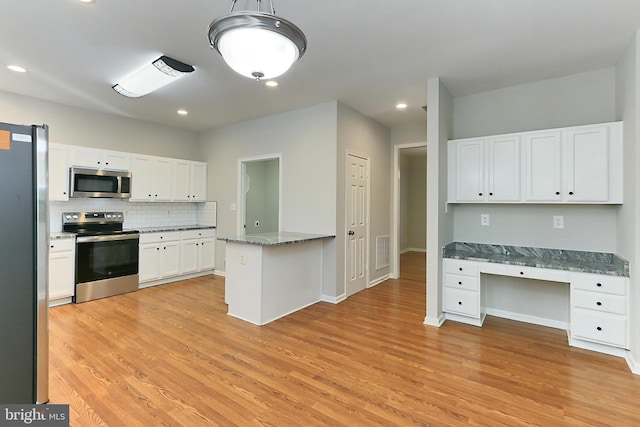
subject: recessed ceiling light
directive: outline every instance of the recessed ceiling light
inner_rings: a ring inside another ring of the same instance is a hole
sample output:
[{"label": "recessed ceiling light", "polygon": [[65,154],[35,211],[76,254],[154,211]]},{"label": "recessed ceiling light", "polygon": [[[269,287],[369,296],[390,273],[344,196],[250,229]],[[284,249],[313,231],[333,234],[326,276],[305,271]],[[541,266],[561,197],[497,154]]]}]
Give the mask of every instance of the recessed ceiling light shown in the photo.
[{"label": "recessed ceiling light", "polygon": [[96,2],[96,0],[78,0],[82,3],[87,4],[92,4]]},{"label": "recessed ceiling light", "polygon": [[188,115],[188,111],[184,109],[179,109],[178,111],[177,109],[177,114],[185,116],[186,115]]},{"label": "recessed ceiling light", "polygon": [[21,73],[25,73],[26,71],[26,69],[20,66],[16,65],[8,65],[7,68],[15,72]]},{"label": "recessed ceiling light", "polygon": [[265,82],[266,86],[272,87],[276,87],[278,86],[278,82],[272,80]]},{"label": "recessed ceiling light", "polygon": [[396,104],[396,109],[401,110],[402,110],[406,109],[408,105],[405,103],[400,103]]}]

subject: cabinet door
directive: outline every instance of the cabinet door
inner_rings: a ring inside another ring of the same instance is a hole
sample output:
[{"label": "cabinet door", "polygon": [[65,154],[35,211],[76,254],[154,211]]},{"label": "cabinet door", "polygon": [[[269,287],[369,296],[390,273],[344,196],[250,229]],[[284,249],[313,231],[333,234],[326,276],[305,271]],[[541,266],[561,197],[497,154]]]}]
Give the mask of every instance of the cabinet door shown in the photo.
[{"label": "cabinet door", "polygon": [[520,200],[520,137],[516,135],[504,135],[506,136],[488,138],[486,142],[487,146],[488,170],[487,168],[488,182],[488,201],[511,201],[515,202]]},{"label": "cabinet door", "polygon": [[173,176],[172,201],[190,201],[190,161],[177,160],[173,162]]},{"label": "cabinet door", "polygon": [[567,191],[566,200],[570,202],[607,202],[609,197],[609,139],[607,126],[593,126],[591,127],[582,127],[578,129],[570,129],[566,131],[565,151],[566,157],[564,162]]},{"label": "cabinet door", "polygon": [[103,152],[98,149],[85,148],[79,147],[81,148],[72,148],[72,157],[71,162],[73,166],[78,166],[90,168],[104,168],[103,159]]},{"label": "cabinet door", "polygon": [[129,171],[131,170],[131,166],[132,158],[130,154],[119,152],[113,152],[109,151],[104,153],[104,169],[114,170]]},{"label": "cabinet door", "polygon": [[485,188],[484,181],[485,177],[484,164],[484,139],[475,139],[456,142],[455,149],[456,167],[455,171],[456,193],[456,200],[461,202],[470,201],[483,201],[485,198]]},{"label": "cabinet door", "polygon": [[154,161],[154,182],[153,199],[159,201],[170,201],[172,193],[172,163],[170,159],[159,158]]},{"label": "cabinet door", "polygon": [[131,191],[131,201],[148,201],[152,200],[154,183],[153,168],[153,162],[151,157],[145,156],[134,156],[132,166]]},{"label": "cabinet door", "polygon": [[198,269],[198,249],[199,247],[197,239],[191,239],[182,241],[181,246],[181,273],[184,274],[195,273]]},{"label": "cabinet door", "polygon": [[207,177],[207,164],[199,162],[191,162],[190,192],[191,200],[194,201],[206,201]]},{"label": "cabinet door", "polygon": [[143,244],[139,246],[139,282],[144,282],[154,280],[159,278],[160,258],[160,246],[157,244]]},{"label": "cabinet door", "polygon": [[562,200],[561,165],[561,132],[553,131],[555,132],[543,132],[524,135],[524,144],[525,184],[524,195],[525,201],[544,202],[556,202]]},{"label": "cabinet door", "polygon": [[49,148],[49,200],[54,201],[69,201],[69,182],[68,155],[68,151],[67,147],[51,144]]},{"label": "cabinet door", "polygon": [[75,263],[73,251],[64,251],[62,252],[51,252],[49,256],[49,273],[48,286],[49,300],[52,300],[74,296]]},{"label": "cabinet door", "polygon": [[211,270],[215,268],[215,241],[214,237],[209,239],[204,239],[200,240],[199,253],[199,270]]},{"label": "cabinet door", "polygon": [[174,241],[170,242],[165,242],[160,245],[160,251],[162,255],[161,260],[161,277],[166,277],[175,276],[180,274],[180,246],[178,241]]}]

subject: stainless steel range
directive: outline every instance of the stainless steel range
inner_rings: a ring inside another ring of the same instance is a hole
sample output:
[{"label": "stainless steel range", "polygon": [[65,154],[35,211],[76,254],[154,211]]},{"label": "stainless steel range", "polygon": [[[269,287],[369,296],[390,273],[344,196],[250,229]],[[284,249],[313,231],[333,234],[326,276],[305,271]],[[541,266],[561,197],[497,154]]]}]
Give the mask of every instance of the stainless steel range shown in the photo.
[{"label": "stainless steel range", "polygon": [[74,302],[79,303],[138,290],[138,275],[139,235],[138,231],[123,231],[124,216],[122,212],[72,212],[63,214],[63,231],[76,233],[75,293]]}]

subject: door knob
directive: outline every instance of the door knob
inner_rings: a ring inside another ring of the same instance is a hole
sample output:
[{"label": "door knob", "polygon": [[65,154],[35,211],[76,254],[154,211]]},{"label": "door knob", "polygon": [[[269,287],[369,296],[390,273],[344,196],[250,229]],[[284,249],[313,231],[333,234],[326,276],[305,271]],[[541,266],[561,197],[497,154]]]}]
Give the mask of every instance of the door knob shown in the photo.
[{"label": "door knob", "polygon": [[351,229],[348,233],[348,235],[352,236],[353,235],[356,233],[352,230]]}]

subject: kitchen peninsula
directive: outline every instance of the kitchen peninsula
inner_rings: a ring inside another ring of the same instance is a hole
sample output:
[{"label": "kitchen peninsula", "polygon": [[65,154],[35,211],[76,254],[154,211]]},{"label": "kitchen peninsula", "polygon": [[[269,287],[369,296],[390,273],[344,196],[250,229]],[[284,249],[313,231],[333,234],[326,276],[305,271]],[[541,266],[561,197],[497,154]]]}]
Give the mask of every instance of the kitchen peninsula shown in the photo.
[{"label": "kitchen peninsula", "polygon": [[218,240],[226,241],[226,280],[225,299],[228,305],[228,314],[257,325],[263,325],[320,301],[322,293],[323,265],[323,250],[326,242],[336,236],[330,235],[289,232],[276,232],[253,235],[238,236],[229,238],[219,237]]}]

